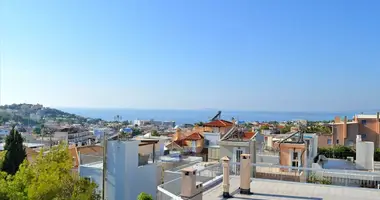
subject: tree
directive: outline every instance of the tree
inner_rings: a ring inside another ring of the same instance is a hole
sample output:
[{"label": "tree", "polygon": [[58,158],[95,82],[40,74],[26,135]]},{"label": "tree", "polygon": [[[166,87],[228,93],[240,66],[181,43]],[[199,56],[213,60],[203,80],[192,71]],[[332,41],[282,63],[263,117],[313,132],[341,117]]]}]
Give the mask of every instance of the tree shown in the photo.
[{"label": "tree", "polygon": [[6,152],[2,168],[2,171],[4,171],[8,173],[13,175],[18,171],[19,167],[26,157],[26,154],[25,149],[23,145],[23,139],[20,133],[13,127],[10,133],[6,138],[6,140],[4,148],[7,152]]},{"label": "tree", "polygon": [[194,124],[194,125],[201,126],[201,127],[205,125],[204,124],[201,120],[200,122]]},{"label": "tree", "polygon": [[160,136],[157,130],[152,130],[151,132],[151,136]]},{"label": "tree", "polygon": [[263,125],[261,125],[260,130],[269,130],[269,125],[265,124]]},{"label": "tree", "polygon": [[132,128],[132,136],[142,135],[142,131],[140,129],[136,128]]},{"label": "tree", "polygon": [[36,158],[35,163],[29,163],[26,159],[20,167],[19,171],[13,176],[12,175],[5,177],[4,174],[0,174],[0,199],[9,200],[100,200],[100,196],[96,191],[96,184],[72,174],[72,160],[66,145],[61,144],[61,145],[53,147],[48,153],[44,154],[41,152]]},{"label": "tree", "polygon": [[143,192],[139,194],[137,198],[137,200],[153,200],[153,197],[150,195],[144,192]]},{"label": "tree", "polygon": [[291,128],[291,126],[287,125],[284,126],[284,127],[280,129],[280,133],[283,134],[290,132]]}]

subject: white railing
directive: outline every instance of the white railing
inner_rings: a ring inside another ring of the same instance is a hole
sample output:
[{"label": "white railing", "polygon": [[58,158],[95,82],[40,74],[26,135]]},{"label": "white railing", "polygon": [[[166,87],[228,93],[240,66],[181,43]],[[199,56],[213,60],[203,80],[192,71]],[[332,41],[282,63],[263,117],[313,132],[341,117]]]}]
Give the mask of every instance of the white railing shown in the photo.
[{"label": "white railing", "polygon": [[[276,180],[309,183],[331,185],[347,186],[354,187],[377,188],[380,183],[380,173],[374,172],[368,172],[353,170],[343,170],[321,169],[317,168],[295,167],[278,165],[264,164],[253,163],[251,165],[253,169],[253,178],[271,179]],[[240,175],[239,167],[240,163],[231,163],[231,175]]]}]

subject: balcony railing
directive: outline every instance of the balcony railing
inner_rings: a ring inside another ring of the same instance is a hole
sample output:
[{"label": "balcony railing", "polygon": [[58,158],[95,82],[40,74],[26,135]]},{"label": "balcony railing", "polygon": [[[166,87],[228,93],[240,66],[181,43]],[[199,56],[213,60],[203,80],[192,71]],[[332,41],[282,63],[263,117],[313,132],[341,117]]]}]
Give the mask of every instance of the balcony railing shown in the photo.
[{"label": "balcony railing", "polygon": [[[309,183],[329,185],[333,185],[354,187],[376,188],[380,187],[380,173],[374,172],[369,172],[353,170],[342,170],[320,169],[310,168],[296,167],[276,165],[266,164],[252,164],[253,178],[270,179],[274,180]],[[239,163],[231,163],[231,170],[230,175],[240,175]]]}]

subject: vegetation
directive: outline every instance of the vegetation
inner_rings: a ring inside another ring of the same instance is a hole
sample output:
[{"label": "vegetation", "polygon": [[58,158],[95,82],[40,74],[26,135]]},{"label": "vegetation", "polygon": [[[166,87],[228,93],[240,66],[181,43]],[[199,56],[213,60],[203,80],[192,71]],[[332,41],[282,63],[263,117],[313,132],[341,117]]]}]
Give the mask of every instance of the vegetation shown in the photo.
[{"label": "vegetation", "polygon": [[204,123],[201,121],[197,123],[194,123],[194,125],[200,126],[204,126]]},{"label": "vegetation", "polygon": [[311,126],[308,126],[304,131],[307,133],[318,133],[327,134],[331,134],[331,129],[329,127],[322,125],[315,125]]},{"label": "vegetation", "polygon": [[150,195],[146,193],[143,192],[139,194],[137,198],[137,200],[153,200],[153,197]]},{"label": "vegetation", "polygon": [[[355,160],[356,158],[356,153],[353,148],[348,147],[339,145],[339,146],[330,147],[324,148],[318,148],[318,151],[319,155],[323,155],[327,157],[327,158],[346,159],[348,158],[346,157],[354,157]],[[376,161],[380,161],[380,148],[376,148],[374,154],[374,160]]]},{"label": "vegetation", "polygon": [[142,131],[138,128],[132,128],[132,136],[142,135]]},{"label": "vegetation", "polygon": [[[13,121],[17,123],[25,124],[36,125],[40,124],[41,122],[38,118],[48,119],[53,120],[57,122],[80,123],[80,124],[87,123],[99,123],[102,119],[91,119],[72,114],[56,109],[45,107],[39,104],[35,105],[31,104],[13,104],[11,105],[6,105],[0,106],[0,124],[7,122]],[[31,115],[35,115],[35,117],[31,117]]]},{"label": "vegetation", "polygon": [[291,131],[291,126],[289,125],[285,125],[284,127],[280,129],[280,133],[283,134],[287,133]]},{"label": "vegetation", "polygon": [[330,185],[333,183],[330,180],[322,176],[322,177],[317,176],[315,173],[313,173],[308,177],[307,181],[308,183],[323,184]]},{"label": "vegetation", "polygon": [[26,157],[26,154],[25,149],[23,145],[23,139],[20,133],[13,127],[13,128],[10,133],[6,138],[4,149],[6,152],[3,163],[2,164],[2,171],[13,175],[18,171],[19,167]]},{"label": "vegetation", "polygon": [[21,164],[19,169],[15,175],[9,175],[4,172],[0,172],[0,199],[5,200],[100,200],[100,196],[96,191],[96,184],[82,178],[72,173],[72,160],[66,145],[60,144],[62,145],[54,147],[44,155],[42,151],[37,157],[34,163],[30,163],[26,160]]},{"label": "vegetation", "polygon": [[338,145],[338,146],[323,148],[318,148],[318,151],[320,155],[323,155],[327,157],[328,158],[345,159],[347,159],[347,157],[356,157],[356,153],[355,152],[352,148],[344,146]]},{"label": "vegetation", "polygon": [[157,130],[152,130],[151,132],[151,136],[160,136],[160,135]]},{"label": "vegetation", "polygon": [[261,125],[260,130],[269,130],[269,125],[265,124],[266,125]]}]

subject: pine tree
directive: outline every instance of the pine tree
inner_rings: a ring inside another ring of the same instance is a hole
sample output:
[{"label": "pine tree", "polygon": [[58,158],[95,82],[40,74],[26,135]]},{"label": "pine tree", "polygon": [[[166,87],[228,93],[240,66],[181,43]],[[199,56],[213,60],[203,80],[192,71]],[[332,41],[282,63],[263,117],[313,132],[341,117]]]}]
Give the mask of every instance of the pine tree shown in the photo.
[{"label": "pine tree", "polygon": [[20,133],[13,127],[10,133],[6,138],[5,147],[4,145],[4,150],[6,150],[6,153],[2,167],[2,171],[4,171],[8,173],[13,175],[18,171],[19,167],[22,163],[26,157],[26,154],[25,149],[23,145],[23,139]]}]

